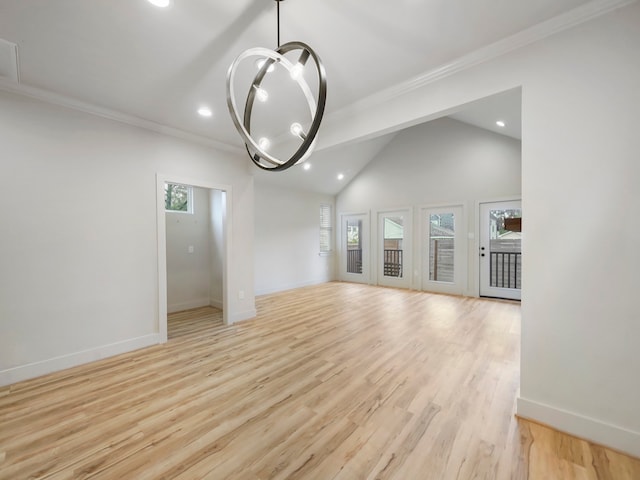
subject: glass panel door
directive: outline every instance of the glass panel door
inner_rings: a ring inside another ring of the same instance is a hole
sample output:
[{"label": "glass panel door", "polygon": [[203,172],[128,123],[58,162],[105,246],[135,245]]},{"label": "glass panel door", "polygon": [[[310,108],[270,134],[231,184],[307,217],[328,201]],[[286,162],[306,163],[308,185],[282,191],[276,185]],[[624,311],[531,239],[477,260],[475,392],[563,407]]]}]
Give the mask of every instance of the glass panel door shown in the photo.
[{"label": "glass panel door", "polygon": [[369,267],[368,263],[369,255],[369,214],[345,215],[341,216],[341,259],[340,276],[341,280],[354,282],[365,283],[369,283]]},{"label": "glass panel door", "polygon": [[480,295],[484,296],[519,300],[521,296],[522,272],[522,213],[520,200],[511,202],[500,202],[480,204]]},{"label": "glass panel door", "polygon": [[466,283],[465,269],[466,263],[462,206],[450,206],[452,207],[428,208],[422,210],[423,226],[422,246],[423,264],[423,290],[447,293],[462,294]]},{"label": "glass panel door", "polygon": [[404,287],[410,287],[410,270],[405,272],[405,266],[411,265],[410,258],[411,251],[410,238],[411,212],[407,211],[401,211],[380,213],[378,217],[379,233],[378,239],[379,249],[378,281],[380,285]]},{"label": "glass panel door", "polygon": [[346,223],[346,240],[347,262],[346,272],[353,274],[362,274],[363,270],[362,259],[362,230],[363,220],[360,218],[347,218]]}]

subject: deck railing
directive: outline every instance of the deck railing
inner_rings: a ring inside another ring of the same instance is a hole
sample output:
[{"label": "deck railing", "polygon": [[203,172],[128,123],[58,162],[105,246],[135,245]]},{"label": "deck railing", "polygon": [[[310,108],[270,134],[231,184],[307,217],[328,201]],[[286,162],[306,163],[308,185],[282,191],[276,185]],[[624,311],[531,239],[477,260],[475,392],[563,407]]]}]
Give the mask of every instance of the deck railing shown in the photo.
[{"label": "deck railing", "polygon": [[362,249],[347,249],[347,273],[362,274]]},{"label": "deck railing", "polygon": [[490,254],[490,287],[521,289],[521,252],[496,252],[492,251]]},{"label": "deck railing", "polygon": [[401,278],[403,275],[403,250],[389,249],[384,249],[384,276],[396,277]]}]

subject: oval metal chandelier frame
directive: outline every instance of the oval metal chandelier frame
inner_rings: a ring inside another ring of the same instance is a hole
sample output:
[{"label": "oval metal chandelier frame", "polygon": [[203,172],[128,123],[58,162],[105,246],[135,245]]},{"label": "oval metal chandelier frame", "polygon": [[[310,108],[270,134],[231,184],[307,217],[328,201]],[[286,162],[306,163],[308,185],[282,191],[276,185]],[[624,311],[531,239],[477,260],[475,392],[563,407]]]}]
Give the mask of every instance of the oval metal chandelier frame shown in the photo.
[{"label": "oval metal chandelier frame", "polygon": [[[280,171],[287,169],[299,162],[306,160],[313,150],[318,130],[324,113],[326,102],[326,75],[324,67],[320,59],[313,49],[303,42],[294,41],[282,45],[275,50],[257,47],[242,52],[231,65],[227,73],[227,103],[234,125],[244,140],[247,151],[253,162],[259,167],[265,170]],[[302,75],[295,76],[295,80],[301,89],[307,101],[312,119],[311,126],[304,136],[302,143],[289,159],[281,160],[269,154],[251,137],[251,115],[257,92],[265,76],[273,64],[283,65],[291,74],[296,66],[283,55],[296,50],[302,50],[301,56],[306,54],[314,60],[318,75],[318,97],[317,102]],[[249,90],[245,104],[244,115],[241,120],[235,98],[235,74],[238,66],[245,58],[256,56],[266,59],[254,79]]]}]

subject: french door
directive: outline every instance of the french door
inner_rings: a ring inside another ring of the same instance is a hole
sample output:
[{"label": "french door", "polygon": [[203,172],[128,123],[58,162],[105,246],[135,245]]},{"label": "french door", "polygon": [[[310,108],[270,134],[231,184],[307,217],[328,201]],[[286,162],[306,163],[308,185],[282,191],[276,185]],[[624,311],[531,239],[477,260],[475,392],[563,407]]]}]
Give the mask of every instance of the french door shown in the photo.
[{"label": "french door", "polygon": [[411,284],[412,265],[411,260],[411,222],[412,214],[411,209],[386,212],[379,212],[378,217],[378,232],[377,239],[378,261],[377,270],[378,284],[386,286],[408,288]]},{"label": "french door", "polygon": [[341,219],[340,239],[341,245],[340,278],[345,281],[364,283],[368,283],[370,278],[369,260],[370,256],[369,249],[369,214],[356,214],[348,215],[342,214]]},{"label": "french door", "polygon": [[422,258],[422,289],[442,293],[463,294],[466,286],[466,266],[467,262],[464,219],[462,206],[449,206],[434,208],[425,208],[421,210],[422,226],[421,246]]},{"label": "french door", "polygon": [[521,300],[522,262],[522,210],[520,201],[509,201],[506,202],[481,203],[479,211],[480,219],[480,296]]}]

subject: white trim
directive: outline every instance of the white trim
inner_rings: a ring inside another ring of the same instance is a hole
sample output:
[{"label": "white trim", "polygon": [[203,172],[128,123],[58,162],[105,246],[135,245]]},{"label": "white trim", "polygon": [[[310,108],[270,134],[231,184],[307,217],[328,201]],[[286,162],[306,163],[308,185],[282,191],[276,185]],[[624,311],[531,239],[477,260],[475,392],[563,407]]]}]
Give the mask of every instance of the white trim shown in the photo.
[{"label": "white trim", "polygon": [[255,295],[258,296],[270,294],[309,286],[322,284],[327,283],[331,281],[329,277],[325,278],[321,278],[304,281],[278,285],[279,286],[272,286],[268,288],[260,290],[255,292]]},{"label": "white trim", "polygon": [[212,303],[208,297],[203,297],[201,298],[192,300],[184,302],[172,304],[168,305],[167,310],[168,313],[173,313],[191,309],[203,307],[210,306]]},{"label": "white trim", "polygon": [[439,66],[403,82],[377,92],[342,108],[325,117],[325,123],[344,116],[350,116],[358,112],[374,107],[419,89],[427,85],[501,56],[598,17],[613,10],[635,3],[638,0],[594,0],[588,3],[526,29],[462,56],[451,62]]},{"label": "white trim", "polygon": [[0,371],[0,386],[4,386],[81,365],[150,346],[160,343],[160,339],[159,334],[155,333],[139,337],[125,340],[82,351],[56,357]]},{"label": "white trim", "polygon": [[240,312],[236,312],[229,315],[229,324],[234,324],[234,323],[255,318],[257,315],[257,309],[253,309]]},{"label": "white trim", "polygon": [[209,306],[223,310],[223,301],[221,300],[215,299],[217,300],[210,300],[209,302]]},{"label": "white trim", "polygon": [[156,210],[157,232],[157,263],[158,269],[157,273],[158,283],[158,315],[157,320],[160,343],[166,343],[168,339],[167,324],[168,305],[167,296],[166,234],[166,212],[164,208],[164,186],[166,182],[183,184],[206,189],[223,191],[225,195],[224,241],[223,250],[223,297],[222,301],[223,321],[225,325],[235,322],[234,317],[244,319],[243,313],[237,313],[229,312],[231,303],[229,296],[228,281],[231,262],[232,216],[232,187],[228,185],[165,174],[156,173]]},{"label": "white trim", "polygon": [[539,422],[561,431],[620,451],[636,457],[640,457],[640,432],[634,431],[598,420],[528,399],[517,397],[517,415],[523,418]]},{"label": "white trim", "polygon": [[223,151],[240,154],[244,152],[243,148],[190,132],[131,115],[108,108],[99,106],[86,102],[38,88],[16,83],[0,78],[0,90],[28,97],[51,104],[56,105],[137,127],[189,141]]}]

